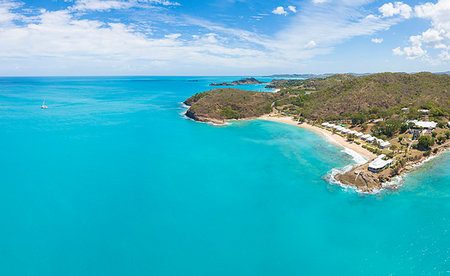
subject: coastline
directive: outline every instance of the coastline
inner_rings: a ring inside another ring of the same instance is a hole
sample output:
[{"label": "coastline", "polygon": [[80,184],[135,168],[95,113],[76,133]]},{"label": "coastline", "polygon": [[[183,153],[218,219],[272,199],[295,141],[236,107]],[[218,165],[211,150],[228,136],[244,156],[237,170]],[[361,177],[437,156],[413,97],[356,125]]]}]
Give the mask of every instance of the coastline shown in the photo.
[{"label": "coastline", "polygon": [[[305,123],[300,123],[290,117],[281,115],[274,113],[258,116],[235,120],[261,120],[277,122],[292,125],[312,131],[325,138],[328,142],[336,145],[342,147],[345,153],[352,156],[355,163],[347,165],[343,168],[333,168],[326,180],[331,184],[338,185],[346,189],[348,188],[363,194],[376,194],[385,189],[396,189],[400,186],[404,175],[420,166],[424,163],[433,159],[449,149],[450,142],[443,144],[441,150],[432,156],[426,157],[425,156],[419,159],[407,161],[405,166],[400,169],[396,176],[391,176],[375,173],[368,171],[369,162],[377,158],[377,155],[357,144],[349,141],[343,137],[328,130],[312,125]],[[234,120],[225,120],[217,122],[206,117],[199,120],[192,119],[195,121],[204,122],[212,125],[221,126],[227,125],[227,121],[236,121]]]},{"label": "coastline", "polygon": [[345,148],[346,149],[353,151],[361,155],[366,161],[366,162],[376,158],[377,155],[358,145],[357,144],[348,142],[346,139],[327,130],[305,123],[300,124],[296,121],[289,117],[273,116],[268,115],[264,115],[257,118],[262,120],[278,122],[287,124],[292,125],[312,131],[324,137],[330,142],[334,144]]}]

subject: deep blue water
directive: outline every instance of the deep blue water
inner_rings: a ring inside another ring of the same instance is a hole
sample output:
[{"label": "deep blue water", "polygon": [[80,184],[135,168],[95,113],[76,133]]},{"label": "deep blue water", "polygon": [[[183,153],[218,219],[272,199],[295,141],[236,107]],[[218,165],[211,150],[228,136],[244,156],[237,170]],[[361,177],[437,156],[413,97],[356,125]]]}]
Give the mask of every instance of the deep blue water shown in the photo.
[{"label": "deep blue water", "polygon": [[[327,183],[323,178],[334,168],[344,167],[352,162],[352,158],[314,133],[292,126],[262,121],[241,121],[226,127],[217,127],[185,119],[181,114],[185,110],[180,103],[192,94],[207,90],[209,82],[232,81],[233,77],[119,77],[79,78],[0,78],[0,221],[0,275],[412,275],[448,275],[450,270],[450,154],[445,154],[407,175],[401,189],[373,195],[361,195]],[[44,97],[49,109],[39,109]],[[261,90],[263,85],[240,87]]]}]

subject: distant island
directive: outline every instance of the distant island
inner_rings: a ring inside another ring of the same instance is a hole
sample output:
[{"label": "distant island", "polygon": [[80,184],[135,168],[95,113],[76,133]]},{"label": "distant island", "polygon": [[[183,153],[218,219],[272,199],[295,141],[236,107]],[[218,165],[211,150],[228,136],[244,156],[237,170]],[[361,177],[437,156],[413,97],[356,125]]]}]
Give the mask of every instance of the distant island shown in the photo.
[{"label": "distant island", "polygon": [[196,94],[186,100],[184,104],[191,106],[185,114],[194,120],[206,122],[223,123],[227,120],[256,118],[287,123],[310,129],[323,135],[330,140],[359,153],[369,161],[350,170],[336,175],[333,180],[342,185],[351,186],[362,192],[373,193],[386,187],[395,188],[395,183],[390,183],[393,178],[407,172],[415,165],[450,148],[450,76],[445,74],[419,73],[415,74],[399,73],[382,73],[361,76],[349,74],[338,74],[326,77],[318,77],[307,79],[275,79],[267,87],[277,89],[276,93],[249,91],[230,88],[216,89]]},{"label": "distant island", "polygon": [[265,82],[260,81],[254,78],[247,78],[235,81],[234,81],[230,83],[226,82],[218,83],[211,83],[210,86],[232,86],[239,85],[256,84],[264,84]]}]

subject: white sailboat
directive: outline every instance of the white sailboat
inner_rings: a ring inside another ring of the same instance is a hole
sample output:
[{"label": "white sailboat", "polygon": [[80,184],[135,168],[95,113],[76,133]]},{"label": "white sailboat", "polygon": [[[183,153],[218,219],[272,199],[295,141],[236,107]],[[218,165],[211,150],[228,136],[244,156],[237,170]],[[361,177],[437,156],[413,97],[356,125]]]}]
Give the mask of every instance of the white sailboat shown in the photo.
[{"label": "white sailboat", "polygon": [[44,98],[43,103],[41,106],[41,109],[47,109],[48,108],[45,104],[45,100]]}]

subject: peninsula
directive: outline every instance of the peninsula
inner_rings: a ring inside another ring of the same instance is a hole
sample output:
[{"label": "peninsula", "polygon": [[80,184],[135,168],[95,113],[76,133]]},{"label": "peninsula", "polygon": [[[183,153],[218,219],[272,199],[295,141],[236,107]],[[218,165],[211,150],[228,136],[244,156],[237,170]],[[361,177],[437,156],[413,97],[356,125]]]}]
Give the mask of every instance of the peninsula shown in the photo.
[{"label": "peninsula", "polygon": [[254,78],[247,78],[235,81],[234,81],[230,83],[226,82],[218,83],[211,83],[210,86],[232,86],[239,85],[256,84],[263,84],[266,82],[262,82]]},{"label": "peninsula", "polygon": [[358,152],[367,159],[367,162],[335,176],[335,180],[342,185],[351,186],[362,192],[372,193],[385,188],[395,188],[396,184],[390,185],[392,178],[401,175],[426,159],[439,154],[450,147],[450,76],[445,74],[419,73],[415,74],[397,73],[381,73],[369,75],[359,76],[347,74],[339,74],[321,78],[281,80],[274,80],[269,84],[271,88],[276,88],[278,92],[273,93],[249,91],[230,88],[216,89],[196,94],[185,101],[189,108],[185,115],[195,120],[206,122],[223,123],[227,120],[236,119],[252,119],[257,118],[291,124],[310,129],[324,135],[331,141]]}]

